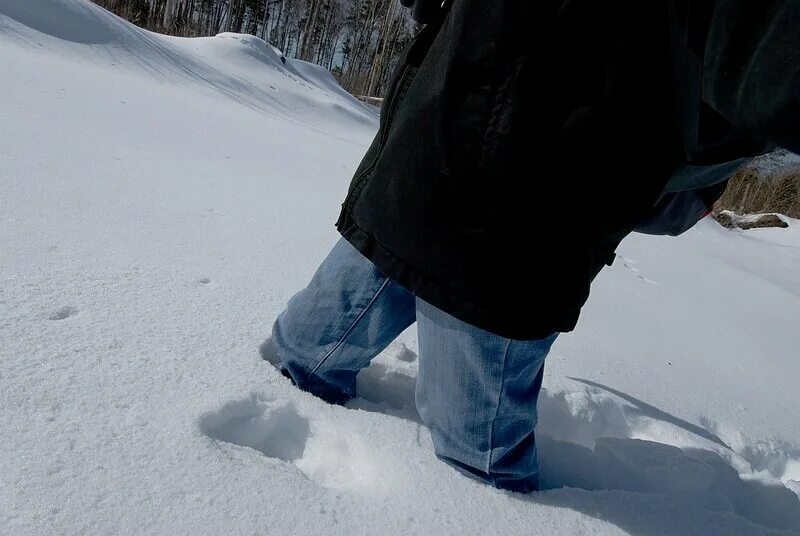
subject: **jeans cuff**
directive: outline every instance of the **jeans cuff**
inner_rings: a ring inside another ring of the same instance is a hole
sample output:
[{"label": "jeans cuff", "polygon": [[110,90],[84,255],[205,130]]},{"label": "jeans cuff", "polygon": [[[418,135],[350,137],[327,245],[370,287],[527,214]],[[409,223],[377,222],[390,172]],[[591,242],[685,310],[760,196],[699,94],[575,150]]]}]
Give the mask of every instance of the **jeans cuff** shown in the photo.
[{"label": "jeans cuff", "polygon": [[355,387],[344,390],[337,386],[324,380],[318,376],[309,372],[298,366],[281,362],[279,368],[284,375],[288,375],[292,381],[298,388],[315,396],[329,403],[339,405],[343,405],[350,400],[355,397]]}]

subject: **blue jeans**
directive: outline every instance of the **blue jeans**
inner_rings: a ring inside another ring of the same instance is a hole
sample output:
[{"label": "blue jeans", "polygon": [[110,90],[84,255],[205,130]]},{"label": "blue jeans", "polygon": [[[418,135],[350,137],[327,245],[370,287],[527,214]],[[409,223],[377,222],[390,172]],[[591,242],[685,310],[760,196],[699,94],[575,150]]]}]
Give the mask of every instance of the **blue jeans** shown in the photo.
[{"label": "blue jeans", "polygon": [[462,471],[496,487],[524,492],[537,489],[539,472],[534,431],[537,420],[537,399],[542,383],[544,360],[557,335],[534,341],[510,340],[467,324],[428,304],[383,275],[349,243],[341,239],[320,267],[307,287],[292,298],[273,326],[272,342],[276,356],[298,387],[332,402],[343,402],[356,395],[356,374],[416,320],[419,344],[419,369],[416,384],[416,406],[421,418],[430,431],[437,456]]}]

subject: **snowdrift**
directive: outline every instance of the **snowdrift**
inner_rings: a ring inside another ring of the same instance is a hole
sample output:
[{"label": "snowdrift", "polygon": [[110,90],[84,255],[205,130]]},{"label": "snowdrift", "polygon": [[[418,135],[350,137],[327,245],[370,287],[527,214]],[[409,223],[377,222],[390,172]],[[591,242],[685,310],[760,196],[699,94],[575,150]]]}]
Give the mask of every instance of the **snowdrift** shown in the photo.
[{"label": "snowdrift", "polygon": [[187,39],[163,36],[141,29],[84,0],[0,0],[0,27],[5,37],[29,47],[42,47],[61,55],[140,72],[161,81],[193,85],[208,91],[212,91],[263,113],[298,120],[299,115],[313,127],[323,122],[358,121],[371,126],[377,119],[375,112],[341,89],[330,74],[303,62],[288,59],[284,65],[273,48],[257,37],[226,33],[211,38]]}]

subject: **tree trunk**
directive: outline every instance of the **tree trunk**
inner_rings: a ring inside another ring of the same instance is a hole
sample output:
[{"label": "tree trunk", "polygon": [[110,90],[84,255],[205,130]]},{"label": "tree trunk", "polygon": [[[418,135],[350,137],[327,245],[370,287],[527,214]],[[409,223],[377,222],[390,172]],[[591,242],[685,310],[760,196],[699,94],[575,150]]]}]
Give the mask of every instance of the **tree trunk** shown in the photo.
[{"label": "tree trunk", "polygon": [[392,1],[388,2],[389,7],[386,13],[382,26],[381,35],[377,44],[367,83],[365,94],[372,96],[374,91],[379,74],[383,72],[383,65],[384,53],[388,45],[389,34],[389,30],[392,25],[393,19],[393,14],[396,4]]}]

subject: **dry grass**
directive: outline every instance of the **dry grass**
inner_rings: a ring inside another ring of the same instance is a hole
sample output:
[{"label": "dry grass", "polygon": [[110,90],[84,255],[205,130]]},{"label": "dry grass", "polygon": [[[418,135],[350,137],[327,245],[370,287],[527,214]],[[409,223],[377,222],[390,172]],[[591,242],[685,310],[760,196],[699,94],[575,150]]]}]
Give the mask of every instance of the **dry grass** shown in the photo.
[{"label": "dry grass", "polygon": [[779,213],[795,218],[800,218],[800,167],[790,167],[781,169],[767,175],[749,167],[741,171],[732,178],[725,192],[715,206],[715,211],[730,210],[740,214],[769,213]]}]

